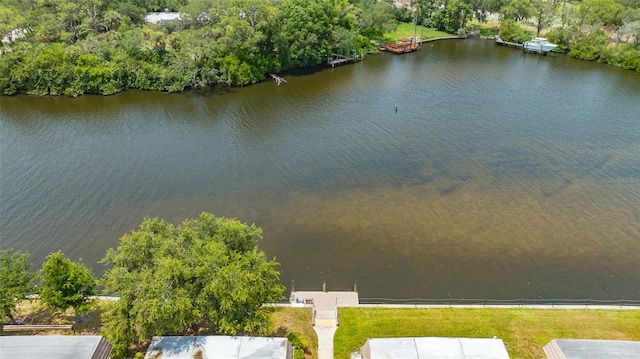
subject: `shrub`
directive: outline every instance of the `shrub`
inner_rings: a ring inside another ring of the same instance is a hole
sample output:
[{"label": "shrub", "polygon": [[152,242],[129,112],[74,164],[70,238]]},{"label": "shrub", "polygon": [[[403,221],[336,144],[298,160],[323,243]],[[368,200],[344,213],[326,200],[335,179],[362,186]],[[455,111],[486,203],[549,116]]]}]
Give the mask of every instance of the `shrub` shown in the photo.
[{"label": "shrub", "polygon": [[304,354],[307,350],[308,344],[301,334],[297,332],[293,332],[288,335],[288,339],[294,349],[294,359],[304,359]]},{"label": "shrub", "polygon": [[512,20],[508,19],[502,21],[500,28],[499,35],[501,39],[508,42],[523,43],[530,40],[532,36],[526,33],[519,24]]},{"label": "shrub", "polygon": [[579,59],[592,61],[597,60],[606,49],[608,39],[605,33],[601,30],[576,40],[576,45],[571,48],[569,56]]},{"label": "shrub", "polygon": [[552,51],[556,52],[567,53],[569,50],[571,38],[571,33],[568,29],[562,28],[553,28],[550,32],[546,34],[546,36],[549,42],[559,45]]}]

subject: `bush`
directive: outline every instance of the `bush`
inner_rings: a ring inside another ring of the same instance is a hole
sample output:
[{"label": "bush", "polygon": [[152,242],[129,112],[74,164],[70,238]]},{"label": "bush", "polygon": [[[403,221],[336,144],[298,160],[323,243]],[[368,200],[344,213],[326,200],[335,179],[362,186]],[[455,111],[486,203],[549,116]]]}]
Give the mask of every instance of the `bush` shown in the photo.
[{"label": "bush", "polygon": [[568,29],[562,28],[553,28],[546,36],[549,42],[559,45],[552,51],[563,53],[567,53],[569,50],[571,38],[571,33]]},{"label": "bush", "polygon": [[507,42],[523,43],[530,40],[532,36],[526,33],[519,24],[512,20],[506,19],[501,22],[500,30],[499,35],[501,39]]},{"label": "bush", "polygon": [[608,47],[600,54],[598,61],[607,63],[626,69],[640,71],[640,46],[633,44],[620,44]]},{"label": "bush", "polygon": [[307,350],[308,344],[301,334],[297,332],[293,332],[288,335],[288,339],[294,349],[294,359],[304,359],[304,355]]},{"label": "bush", "polygon": [[96,281],[88,267],[79,262],[74,262],[68,259],[60,252],[56,252],[49,255],[46,262],[43,265],[41,273],[42,278],[39,292],[40,298],[48,307],[63,311],[72,306],[76,313],[83,313],[89,310],[92,304],[91,296],[93,296],[96,285]]},{"label": "bush", "polygon": [[608,43],[608,39],[605,33],[601,30],[576,40],[576,45],[571,48],[571,50],[568,55],[578,59],[591,61],[596,60],[605,52]]}]

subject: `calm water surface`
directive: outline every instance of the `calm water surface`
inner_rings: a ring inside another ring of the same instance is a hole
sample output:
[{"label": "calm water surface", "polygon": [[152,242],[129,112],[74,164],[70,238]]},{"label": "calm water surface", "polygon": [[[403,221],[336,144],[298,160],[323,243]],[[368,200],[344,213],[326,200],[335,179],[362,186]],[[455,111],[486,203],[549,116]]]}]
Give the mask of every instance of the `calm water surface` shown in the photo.
[{"label": "calm water surface", "polygon": [[265,230],[261,248],[281,262],[282,282],[296,281],[297,289],[320,289],[324,279],[331,290],[348,290],[357,279],[362,297],[415,298],[640,298],[640,73],[554,55],[539,57],[478,40],[456,40],[426,46],[419,52],[402,56],[374,55],[355,65],[285,76],[288,82],[278,87],[271,81],[248,87],[170,94],[132,91],[108,97],[44,98],[22,96],[0,98],[1,174],[0,247],[30,251],[37,267],[50,252],[59,250],[92,266],[97,275],[105,269],[97,260],[145,218],[157,216],[176,223],[206,211],[256,224]]}]

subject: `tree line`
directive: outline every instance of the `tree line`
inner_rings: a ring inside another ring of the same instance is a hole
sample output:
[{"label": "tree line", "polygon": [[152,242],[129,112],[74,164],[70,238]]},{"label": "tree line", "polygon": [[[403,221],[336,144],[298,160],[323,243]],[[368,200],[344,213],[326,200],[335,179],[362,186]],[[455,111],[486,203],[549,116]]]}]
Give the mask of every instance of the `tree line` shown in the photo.
[{"label": "tree line", "polygon": [[505,41],[521,43],[530,40],[532,35],[525,32],[521,24],[527,19],[534,27],[536,36],[541,35],[542,30],[548,30],[545,34],[549,41],[559,45],[554,51],[565,53],[572,57],[584,60],[596,60],[631,70],[640,71],[640,0],[587,0],[579,1],[559,0],[513,0],[513,2],[521,2],[530,6],[507,7],[506,12],[501,13],[500,37]]},{"label": "tree line", "polygon": [[269,330],[269,320],[263,304],[277,302],[285,289],[279,282],[278,262],[267,259],[264,253],[257,248],[256,242],[261,236],[261,229],[234,219],[215,217],[208,213],[202,213],[198,219],[189,219],[176,226],[159,219],[145,219],[136,230],[122,237],[117,248],[108,250],[102,262],[110,267],[98,281],[89,269],[81,262],[73,262],[60,252],[50,254],[39,272],[32,272],[28,253],[9,250],[0,250],[0,323],[12,322],[17,304],[32,294],[38,294],[41,301],[49,308],[64,311],[71,307],[78,314],[89,310],[98,287],[103,294],[119,296],[119,300],[110,302],[108,309],[102,318],[102,332],[113,346],[112,358],[128,357],[133,348],[157,335],[179,335],[204,329],[210,333],[229,334],[245,333],[264,334]]},{"label": "tree line", "polygon": [[[0,92],[11,95],[20,92],[49,95],[112,94],[127,88],[169,91],[219,84],[242,86],[263,80],[268,73],[292,68],[312,66],[322,63],[333,52],[348,54],[374,46],[358,31],[365,28],[378,32],[396,25],[393,8],[389,3],[370,0],[222,0],[119,0],[115,1],[93,0],[0,0],[0,36],[13,37],[12,42],[5,45],[0,56]],[[165,9],[179,11],[182,15],[178,21],[161,25],[144,24],[144,14],[148,11],[156,11]]]},{"label": "tree line", "polygon": [[[323,63],[331,53],[351,54],[362,51],[376,51],[377,47],[370,41],[395,28],[397,20],[416,23],[452,33],[466,34],[471,20],[483,23],[491,13],[499,14],[502,25],[501,37],[522,42],[528,36],[519,25],[531,20],[539,32],[550,28],[549,37],[567,51],[576,48],[569,56],[617,63],[621,54],[637,55],[640,30],[639,0],[407,0],[397,7],[392,0],[51,0],[0,0],[0,36],[6,40],[0,51],[0,93],[9,95],[22,92],[45,95],[113,94],[128,88],[174,92],[186,89],[219,84],[242,86],[262,81],[268,74],[293,68],[314,66]],[[177,11],[182,14],[179,20],[161,25],[146,24],[144,18],[147,11]],[[631,63],[621,66],[638,70],[632,55]]]}]

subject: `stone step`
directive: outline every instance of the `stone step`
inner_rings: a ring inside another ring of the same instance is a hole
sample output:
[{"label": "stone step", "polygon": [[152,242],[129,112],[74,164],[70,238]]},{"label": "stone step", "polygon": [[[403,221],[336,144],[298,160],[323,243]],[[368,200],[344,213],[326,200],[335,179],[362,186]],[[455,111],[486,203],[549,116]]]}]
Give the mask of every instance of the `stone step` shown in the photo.
[{"label": "stone step", "polygon": [[332,319],[316,319],[315,321],[315,325],[313,326],[320,327],[337,327],[337,320],[334,318],[330,318]]},{"label": "stone step", "polygon": [[329,311],[315,311],[315,318],[318,319],[335,319],[337,315],[337,310],[331,310]]}]

